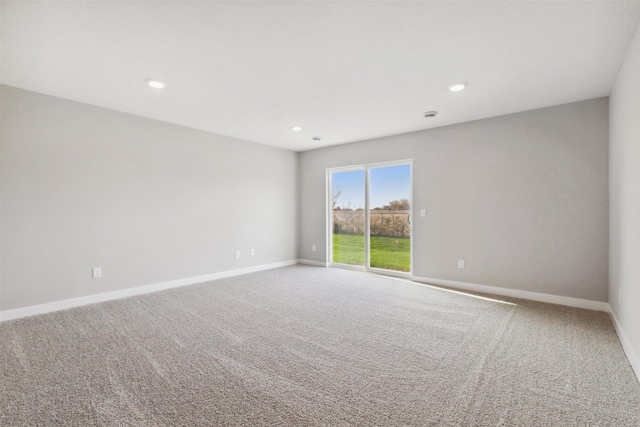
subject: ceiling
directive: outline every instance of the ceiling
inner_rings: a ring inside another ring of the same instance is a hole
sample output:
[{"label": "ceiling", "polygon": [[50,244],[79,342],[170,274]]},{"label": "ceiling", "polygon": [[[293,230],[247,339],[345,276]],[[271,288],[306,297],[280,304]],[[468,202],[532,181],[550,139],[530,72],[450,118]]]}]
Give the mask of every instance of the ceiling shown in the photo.
[{"label": "ceiling", "polygon": [[[298,151],[419,130],[608,95],[640,17],[639,1],[511,1],[266,2],[111,1],[57,2],[2,1],[2,48],[0,81],[4,84],[229,136]],[[165,89],[153,89],[144,83],[148,77],[166,82]],[[447,87],[461,80],[469,85],[460,93],[450,92]],[[423,113],[430,110],[438,111],[436,118],[424,119]],[[302,126],[302,132],[292,132],[291,126]]]}]

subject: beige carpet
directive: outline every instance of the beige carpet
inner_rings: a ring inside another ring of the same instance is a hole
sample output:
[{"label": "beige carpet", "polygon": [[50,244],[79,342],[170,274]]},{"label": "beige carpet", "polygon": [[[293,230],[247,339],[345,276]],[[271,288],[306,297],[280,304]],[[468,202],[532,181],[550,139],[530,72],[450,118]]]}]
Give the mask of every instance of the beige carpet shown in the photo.
[{"label": "beige carpet", "polygon": [[279,426],[640,426],[640,388],[606,314],[520,300],[499,301],[460,294],[358,272],[302,266],[294,266],[49,314],[0,324],[0,426]]}]

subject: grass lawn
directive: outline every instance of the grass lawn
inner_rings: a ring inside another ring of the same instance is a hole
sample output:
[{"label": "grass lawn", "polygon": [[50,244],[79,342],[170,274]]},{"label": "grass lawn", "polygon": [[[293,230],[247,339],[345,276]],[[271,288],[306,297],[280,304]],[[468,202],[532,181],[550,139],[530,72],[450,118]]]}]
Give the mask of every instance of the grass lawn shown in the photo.
[{"label": "grass lawn", "polygon": [[[401,271],[410,271],[410,239],[378,236],[371,236],[371,246],[370,263],[372,268],[380,268]],[[364,265],[364,235],[355,235],[333,234],[333,262],[354,265]]]}]

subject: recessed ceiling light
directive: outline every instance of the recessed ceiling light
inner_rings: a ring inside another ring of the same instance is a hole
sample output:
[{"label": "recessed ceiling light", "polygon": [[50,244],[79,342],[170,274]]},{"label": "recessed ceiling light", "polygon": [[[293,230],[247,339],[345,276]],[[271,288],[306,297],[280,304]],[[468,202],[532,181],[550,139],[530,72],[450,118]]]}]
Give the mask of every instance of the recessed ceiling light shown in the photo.
[{"label": "recessed ceiling light", "polygon": [[290,129],[292,129],[292,131],[298,132],[302,130],[302,127],[298,126],[294,126]]},{"label": "recessed ceiling light", "polygon": [[437,111],[430,111],[423,113],[423,117],[426,118],[431,118],[435,117],[438,113]]},{"label": "recessed ceiling light", "polygon": [[463,90],[468,85],[465,83],[462,82],[451,85],[449,88],[451,92],[458,92]]},{"label": "recessed ceiling light", "polygon": [[151,79],[146,79],[147,84],[152,87],[157,89],[161,89],[165,87],[165,83],[162,82],[157,80]]}]

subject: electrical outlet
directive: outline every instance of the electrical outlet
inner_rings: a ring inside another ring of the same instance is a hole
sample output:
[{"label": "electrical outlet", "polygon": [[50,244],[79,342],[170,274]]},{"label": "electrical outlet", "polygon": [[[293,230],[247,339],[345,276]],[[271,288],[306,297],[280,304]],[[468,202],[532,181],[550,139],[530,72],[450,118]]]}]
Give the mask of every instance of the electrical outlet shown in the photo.
[{"label": "electrical outlet", "polygon": [[101,267],[94,267],[92,270],[92,278],[101,278]]},{"label": "electrical outlet", "polygon": [[253,256],[255,256],[255,250],[253,249],[250,250],[250,255]]},{"label": "electrical outlet", "polygon": [[426,209],[420,209],[420,216],[422,217],[426,217]]},{"label": "electrical outlet", "polygon": [[464,260],[458,260],[458,268],[463,269],[464,267]]},{"label": "electrical outlet", "polygon": [[236,251],[235,254],[236,259],[239,259],[240,257],[240,251]]},{"label": "electrical outlet", "polygon": [[316,245],[312,245],[312,251],[314,251],[315,253],[316,249]]}]

